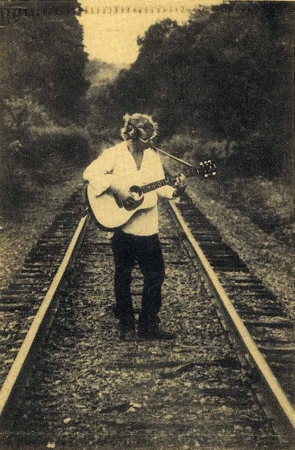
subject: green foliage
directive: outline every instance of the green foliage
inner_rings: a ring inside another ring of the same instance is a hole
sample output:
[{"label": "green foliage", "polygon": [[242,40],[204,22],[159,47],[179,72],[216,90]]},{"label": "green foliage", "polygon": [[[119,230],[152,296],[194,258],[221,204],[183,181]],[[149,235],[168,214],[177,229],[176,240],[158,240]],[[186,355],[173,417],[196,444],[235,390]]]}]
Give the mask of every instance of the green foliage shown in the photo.
[{"label": "green foliage", "polygon": [[72,16],[62,17],[51,17],[28,18],[24,17],[16,20],[8,27],[3,27],[0,45],[2,62],[0,77],[1,84],[0,93],[0,101],[14,97],[22,97],[24,92],[29,95],[33,95],[38,102],[43,105],[52,118],[59,121],[66,120],[80,121],[85,111],[83,100],[89,84],[85,79],[84,73],[87,57],[82,45],[82,29],[76,18]]},{"label": "green foliage", "polygon": [[26,156],[27,161],[26,165],[30,167],[46,166],[51,159],[54,160],[57,156],[62,158],[66,164],[82,166],[88,163],[91,158],[91,150],[89,142],[89,136],[87,132],[84,128],[71,126],[69,127],[61,127],[53,125],[45,127],[32,127],[30,130],[27,146],[28,152]]},{"label": "green foliage", "polygon": [[33,188],[32,183],[31,172],[24,167],[22,163],[23,158],[22,154],[24,150],[23,144],[19,140],[15,140],[8,144],[6,140],[1,135],[0,148],[1,149],[0,156],[0,206],[1,210],[24,203],[28,200]]},{"label": "green foliage", "polygon": [[229,144],[226,140],[220,141],[214,140],[210,140],[186,134],[175,134],[168,140],[163,143],[164,147],[168,149],[173,155],[184,159],[192,164],[196,164],[202,160],[210,159],[219,160],[227,157],[234,152],[234,143]]},{"label": "green foliage", "polygon": [[28,95],[24,95],[23,97],[19,98],[6,99],[4,103],[5,103],[4,112],[4,127],[10,132],[20,136],[25,135],[28,131],[30,127],[35,126],[39,126],[46,125],[51,123],[49,116],[44,107],[44,106],[39,104],[32,96]]},{"label": "green foliage", "polygon": [[88,134],[82,128],[86,120],[86,108],[85,97],[89,84],[85,77],[85,69],[87,57],[82,44],[82,28],[75,16],[67,15],[62,16],[19,17],[1,29],[0,52],[1,56],[0,77],[0,147],[0,165],[1,207],[24,203],[40,184],[55,182],[66,176],[76,167],[89,161],[90,146]]},{"label": "green foliage", "polygon": [[294,17],[294,4],[285,2],[231,2],[208,8],[200,8],[193,12],[188,23],[181,26],[168,19],[154,25],[138,41],[140,48],[138,59],[129,70],[121,71],[117,81],[108,94],[112,101],[112,113],[116,122],[124,113],[141,111],[152,114],[159,123],[160,139],[168,138],[175,134],[194,136],[206,142],[226,142],[226,148],[234,143],[241,172],[246,165],[242,163],[252,160],[251,167],[258,172],[263,171],[272,176],[289,167],[292,153],[292,106],[293,102],[292,87],[293,58],[292,31]]},{"label": "green foliage", "polygon": [[41,126],[43,127],[31,126],[25,138],[22,142],[18,140],[12,141],[8,146],[5,153],[1,153],[0,180],[1,189],[0,200],[0,204],[2,209],[8,208],[12,206],[18,206],[25,205],[38,191],[43,185],[57,183],[65,179],[70,179],[72,174],[77,168],[86,166],[93,158],[93,154],[88,133],[84,128],[71,126],[69,127],[62,127],[54,125]]},{"label": "green foliage", "polygon": [[264,174],[272,178],[281,174],[283,169],[284,162],[283,155],[276,148],[280,149],[280,144],[274,136],[270,135],[265,137],[259,136],[252,136],[242,142],[233,146],[233,153],[223,162],[229,169],[231,172],[236,174],[236,176],[251,176],[259,174],[259,175]]},{"label": "green foliage", "polygon": [[273,233],[280,243],[281,242],[293,247],[294,245],[294,215],[293,200],[294,194],[289,184],[284,180],[280,179],[269,180],[262,176],[246,177],[232,178],[228,177],[222,180],[219,177],[207,184],[205,179],[200,181],[201,188],[211,199],[224,204],[230,209],[231,208],[240,210],[262,229],[269,233]]},{"label": "green foliage", "polygon": [[[85,73],[86,80],[90,81],[91,88],[95,88],[97,86],[101,86],[109,83],[114,80],[118,73],[120,69],[116,64],[110,64],[95,58],[87,62]],[[89,97],[89,90],[88,95]]]}]

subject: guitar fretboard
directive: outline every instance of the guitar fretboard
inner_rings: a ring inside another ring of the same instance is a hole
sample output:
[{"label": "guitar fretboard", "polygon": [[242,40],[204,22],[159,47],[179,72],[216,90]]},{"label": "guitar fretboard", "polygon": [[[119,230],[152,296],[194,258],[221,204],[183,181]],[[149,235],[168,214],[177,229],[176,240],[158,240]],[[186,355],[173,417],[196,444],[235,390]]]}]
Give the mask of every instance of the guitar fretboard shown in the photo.
[{"label": "guitar fretboard", "polygon": [[168,184],[168,180],[164,179],[162,179],[148,184],[141,187],[143,193],[146,193],[159,188]]},{"label": "guitar fretboard", "polygon": [[[202,176],[205,178],[209,177],[211,175],[216,175],[216,166],[211,160],[200,163],[199,169],[194,167],[189,170],[191,171],[186,171],[185,176],[187,177],[193,175],[191,174]],[[163,186],[167,185],[171,185],[171,186],[175,185],[177,178],[174,176],[169,176],[164,179],[159,180],[148,184],[141,187],[142,192],[145,193],[155,190]]]}]

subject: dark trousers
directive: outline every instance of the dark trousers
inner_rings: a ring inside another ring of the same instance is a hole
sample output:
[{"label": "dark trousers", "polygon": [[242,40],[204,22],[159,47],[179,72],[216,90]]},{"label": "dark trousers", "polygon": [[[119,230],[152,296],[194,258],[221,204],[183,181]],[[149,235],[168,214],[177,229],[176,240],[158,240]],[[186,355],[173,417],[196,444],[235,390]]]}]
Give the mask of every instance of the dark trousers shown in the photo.
[{"label": "dark trousers", "polygon": [[121,327],[133,328],[135,321],[130,287],[131,283],[131,272],[137,261],[144,278],[144,285],[142,299],[142,308],[139,320],[139,326],[143,329],[148,329],[154,325],[157,320],[157,315],[161,307],[161,286],[164,280],[165,270],[162,252],[159,238],[157,234],[150,236],[136,236],[124,233],[120,230],[116,230],[113,237],[112,244],[115,266],[115,295],[117,312]]}]

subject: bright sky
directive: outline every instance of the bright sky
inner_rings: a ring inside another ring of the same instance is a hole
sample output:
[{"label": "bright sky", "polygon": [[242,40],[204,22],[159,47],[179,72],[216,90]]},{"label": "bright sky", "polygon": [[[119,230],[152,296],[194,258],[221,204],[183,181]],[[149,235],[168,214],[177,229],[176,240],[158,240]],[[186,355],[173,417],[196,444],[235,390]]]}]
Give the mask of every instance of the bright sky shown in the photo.
[{"label": "bright sky", "polygon": [[84,41],[85,49],[88,54],[90,59],[98,58],[108,63],[123,64],[129,64],[135,61],[138,53],[138,47],[136,41],[137,37],[143,35],[150,25],[168,17],[181,23],[187,20],[189,16],[189,11],[200,4],[205,5],[209,5],[221,3],[221,0],[159,0],[151,3],[150,0],[141,1],[143,0],[80,0],[81,6],[88,11],[83,13],[79,19],[84,29]]}]

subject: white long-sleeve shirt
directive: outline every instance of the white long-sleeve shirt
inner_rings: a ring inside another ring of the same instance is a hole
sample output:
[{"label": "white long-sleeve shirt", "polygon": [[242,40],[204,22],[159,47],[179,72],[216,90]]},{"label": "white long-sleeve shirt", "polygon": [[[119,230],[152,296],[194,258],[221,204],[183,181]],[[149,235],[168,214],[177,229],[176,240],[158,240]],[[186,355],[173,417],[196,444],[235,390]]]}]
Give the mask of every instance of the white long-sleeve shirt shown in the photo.
[{"label": "white long-sleeve shirt", "polygon": [[[126,142],[124,141],[106,150],[102,154],[87,167],[83,174],[83,179],[88,181],[97,191],[97,195],[101,194],[112,186],[114,187],[123,182],[127,187],[129,180],[136,178],[140,186],[144,185],[164,178],[164,172],[159,154],[154,150],[150,148],[144,150],[140,169],[138,170],[132,154],[129,150]],[[173,197],[174,188],[167,185],[159,188],[148,195],[154,195],[153,207],[136,211],[128,222],[121,227],[125,233],[140,236],[149,236],[158,233],[158,218],[157,195],[170,199],[174,198]]]}]

